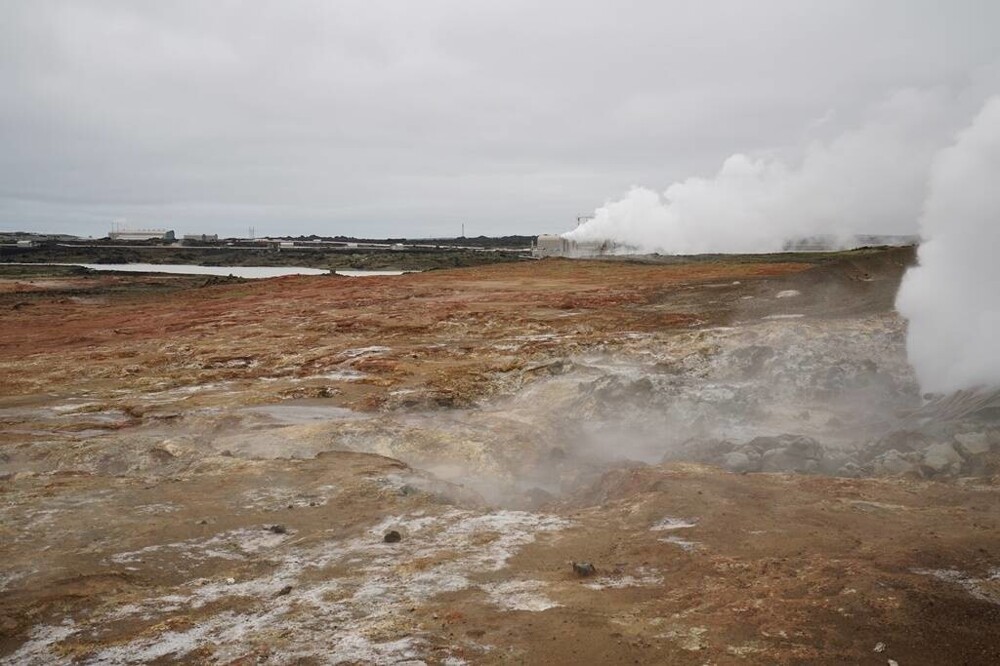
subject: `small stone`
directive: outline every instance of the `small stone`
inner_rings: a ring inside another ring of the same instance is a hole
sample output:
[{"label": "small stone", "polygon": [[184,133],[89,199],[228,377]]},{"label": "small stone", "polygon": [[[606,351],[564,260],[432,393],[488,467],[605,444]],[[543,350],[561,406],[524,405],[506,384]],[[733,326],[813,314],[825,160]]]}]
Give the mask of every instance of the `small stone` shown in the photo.
[{"label": "small stone", "polygon": [[588,577],[596,573],[596,568],[592,563],[586,562],[571,562],[573,570],[579,577]]},{"label": "small stone", "polygon": [[232,585],[236,583],[236,579],[233,577],[228,577],[224,580],[227,584]]},{"label": "small stone", "polygon": [[267,530],[275,534],[287,534],[287,528],[283,525],[279,524],[268,526]]},{"label": "small stone", "polygon": [[278,591],[275,595],[276,597],[285,596],[291,593],[294,587],[290,585],[286,585]]},{"label": "small stone", "polygon": [[887,645],[883,642],[878,642],[875,646],[873,650],[873,651],[877,653],[881,653],[885,651]]},{"label": "small stone", "polygon": [[402,537],[399,531],[395,530],[391,530],[386,532],[383,539],[384,543],[397,543],[401,541]]}]

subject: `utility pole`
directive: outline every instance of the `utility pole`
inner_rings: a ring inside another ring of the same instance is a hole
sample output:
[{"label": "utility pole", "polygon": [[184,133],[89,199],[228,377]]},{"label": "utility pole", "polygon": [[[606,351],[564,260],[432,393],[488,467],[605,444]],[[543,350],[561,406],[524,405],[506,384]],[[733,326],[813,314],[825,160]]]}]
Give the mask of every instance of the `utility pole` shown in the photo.
[{"label": "utility pole", "polygon": [[461,238],[465,239],[465,225],[463,222],[461,226],[462,227],[461,236]]}]

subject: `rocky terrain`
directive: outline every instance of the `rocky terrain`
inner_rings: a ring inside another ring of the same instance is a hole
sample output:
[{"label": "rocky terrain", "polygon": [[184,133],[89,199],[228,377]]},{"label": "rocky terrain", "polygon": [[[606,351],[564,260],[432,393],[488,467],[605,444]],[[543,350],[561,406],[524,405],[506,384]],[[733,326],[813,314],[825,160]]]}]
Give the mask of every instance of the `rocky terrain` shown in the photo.
[{"label": "rocky terrain", "polygon": [[0,663],[393,663],[990,664],[1000,660],[1000,398],[989,390],[949,396],[921,395],[905,357],[905,326],[891,306],[912,248],[811,255],[655,262],[545,260],[378,278],[294,277],[250,282],[178,277],[29,272],[0,278],[0,556]]}]

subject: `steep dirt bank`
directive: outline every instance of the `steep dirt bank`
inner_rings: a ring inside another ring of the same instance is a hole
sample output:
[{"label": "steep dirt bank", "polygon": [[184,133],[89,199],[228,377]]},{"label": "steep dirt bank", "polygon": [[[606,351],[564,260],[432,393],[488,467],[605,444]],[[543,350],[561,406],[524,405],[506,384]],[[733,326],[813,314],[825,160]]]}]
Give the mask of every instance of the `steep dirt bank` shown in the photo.
[{"label": "steep dirt bank", "polygon": [[[103,287],[82,276],[0,280],[0,380],[5,388],[0,405],[0,557],[0,659],[5,663],[393,663],[413,660],[431,663],[991,663],[1000,658],[994,627],[1000,616],[1000,499],[996,475],[1000,441],[990,395],[924,404],[905,361],[902,325],[890,307],[911,250],[866,251],[777,263],[735,258],[661,265],[551,260],[386,278],[306,277],[154,290],[139,277],[121,276]],[[578,577],[570,561],[594,564],[593,576]]]}]

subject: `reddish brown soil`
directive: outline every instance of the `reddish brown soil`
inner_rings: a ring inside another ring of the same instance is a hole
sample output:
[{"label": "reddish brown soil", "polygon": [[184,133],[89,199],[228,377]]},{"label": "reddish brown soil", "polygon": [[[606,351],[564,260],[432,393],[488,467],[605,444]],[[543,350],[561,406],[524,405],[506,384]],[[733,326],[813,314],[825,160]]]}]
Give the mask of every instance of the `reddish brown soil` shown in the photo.
[{"label": "reddish brown soil", "polygon": [[392,351],[357,368],[379,379],[350,389],[341,402],[368,410],[380,404],[389,387],[417,386],[442,391],[451,401],[466,402],[487,388],[478,378],[499,366],[531,362],[531,357],[508,358],[490,349],[490,345],[511,337],[544,333],[554,337],[531,346],[547,352],[558,346],[571,350],[613,341],[621,331],[650,331],[703,324],[726,314],[681,303],[676,310],[654,307],[661,293],[790,274],[804,270],[809,264],[703,264],[666,266],[549,260],[382,278],[292,277],[158,294],[107,294],[107,281],[64,280],[48,286],[87,288],[90,297],[37,299],[29,306],[9,310],[0,321],[0,362],[8,396],[88,388],[143,389],[160,382],[174,386],[230,380],[250,380],[279,373],[301,376],[323,374],[344,362],[343,350],[379,345]]},{"label": "reddish brown soil", "polygon": [[[308,558],[350,542],[358,552],[390,553],[372,527],[401,516],[453,526],[470,516],[493,515],[474,494],[385,457],[337,451],[302,460],[262,460],[180,450],[168,439],[142,452],[142,467],[69,469],[52,442],[55,435],[103,460],[126,453],[100,450],[102,440],[127,450],[131,433],[197,407],[231,408],[320,395],[326,404],[381,413],[411,407],[392,400],[401,388],[431,412],[482,400],[531,382],[531,369],[581,351],[615,352],[627,332],[666,332],[739,322],[742,297],[779,289],[832,289],[800,300],[800,311],[817,318],[887,311],[907,255],[884,251],[831,263],[706,262],[663,265],[548,260],[383,278],[300,277],[172,290],[117,289],[144,278],[73,278],[0,282],[0,380],[5,431],[0,437],[0,455],[30,457],[38,471],[3,474],[1,484],[0,573],[11,575],[0,600],[0,659],[84,661],[121,647],[151,649],[226,617],[265,619],[244,637],[198,642],[196,650],[160,653],[158,663],[321,663],[337,656],[345,621],[374,643],[418,639],[415,657],[428,663],[647,664],[884,664],[1000,664],[1000,486],[988,479],[968,483],[728,473],[705,466],[623,464],[563,497],[536,502],[536,511],[566,521],[521,543],[499,567],[471,566],[464,559],[510,535],[500,528],[446,542],[436,532],[405,534],[382,572],[367,572],[365,559],[335,560],[310,570]],[[538,585],[551,607],[503,610],[485,591],[509,583]],[[348,592],[383,573],[401,582],[366,606],[328,582],[339,580]],[[444,579],[452,563],[468,581],[423,598],[415,593],[423,573]],[[117,413],[113,423],[43,414],[69,400],[85,401],[95,414]],[[308,595],[322,591],[324,603],[345,603],[354,617],[316,615]],[[76,629],[37,654],[30,647],[70,620]],[[269,578],[291,561],[300,567],[288,591]],[[235,549],[242,533],[274,540],[258,550]],[[168,391],[227,382],[225,392],[172,395]],[[189,602],[201,592],[228,586],[240,594],[219,593],[203,606]],[[596,576],[576,577],[569,561],[592,562]],[[674,530],[651,530],[666,517],[691,522]],[[347,369],[364,375],[351,382],[321,377]],[[116,438],[88,440],[79,430],[117,431]],[[300,656],[331,635],[327,654]],[[220,534],[236,541],[213,545],[223,555],[204,555]],[[753,316],[765,316],[774,301],[753,305]],[[371,345],[388,348],[376,355],[351,355]],[[149,614],[116,612],[153,603]],[[266,619],[282,603],[281,623]],[[288,532],[273,538],[274,523]]]}]

